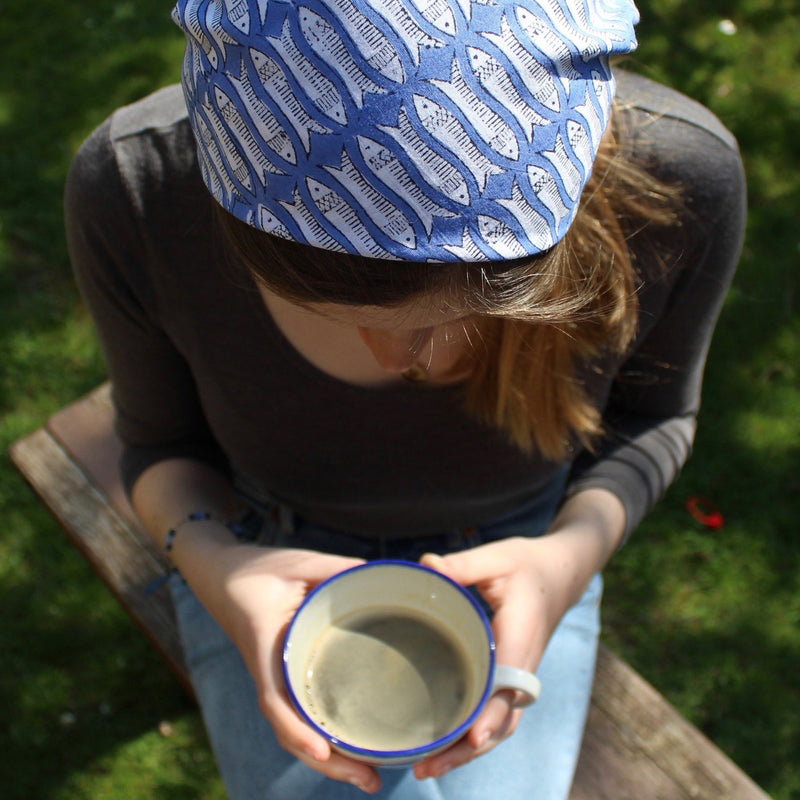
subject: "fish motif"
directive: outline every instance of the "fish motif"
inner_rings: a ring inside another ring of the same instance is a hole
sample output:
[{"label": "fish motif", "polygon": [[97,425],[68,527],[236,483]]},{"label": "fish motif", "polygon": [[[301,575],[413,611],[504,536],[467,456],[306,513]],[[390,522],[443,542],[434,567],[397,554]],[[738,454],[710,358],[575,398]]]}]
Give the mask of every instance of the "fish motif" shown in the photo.
[{"label": "fish motif", "polygon": [[360,135],[357,139],[360,153],[368,167],[377,178],[412,207],[422,222],[429,237],[430,236],[435,216],[451,219],[455,214],[442,207],[420,189],[417,183],[411,176],[394,153],[386,147],[373,139]]},{"label": "fish motif", "polygon": [[416,238],[413,228],[405,215],[382,194],[366,181],[363,175],[352,161],[345,149],[342,150],[341,169],[325,165],[325,169],[343,185],[347,188],[375,225],[389,237],[401,245],[411,248],[416,247]]},{"label": "fish motif", "polygon": [[[239,150],[219,118],[215,110],[209,102],[201,105],[210,124],[213,134],[220,149],[220,154],[224,156],[224,163],[228,164],[232,170],[232,176],[252,194],[253,186],[248,167]],[[222,171],[221,175],[226,174]]]},{"label": "fish motif", "polygon": [[506,171],[486,157],[476,146],[471,137],[458,120],[449,110],[427,97],[415,94],[413,98],[416,111],[424,128],[468,168],[478,184],[481,194],[485,191],[487,181],[491,175],[501,174]]},{"label": "fish motif", "polygon": [[[205,146],[204,148],[210,161],[211,165],[206,162],[206,167],[213,165],[213,171],[218,175],[222,185],[227,193],[229,204],[232,200],[234,183],[226,165],[230,163],[226,161],[220,150],[214,135],[200,114],[196,112],[194,116],[195,125]],[[253,188],[245,167],[244,175],[248,188]]]},{"label": "fish motif", "polygon": [[215,3],[209,3],[206,9],[206,24],[212,39],[216,44],[220,52],[224,53],[226,44],[235,44],[234,38],[224,30],[221,24],[223,9],[222,5]]},{"label": "fish motif", "polygon": [[303,108],[292,89],[286,76],[276,60],[259,51],[254,48],[250,48],[249,54],[262,86],[280,109],[284,113],[302,141],[305,147],[306,153],[310,152],[310,133],[331,134],[332,130],[313,119]]},{"label": "fish motif", "polygon": [[377,243],[364,224],[357,210],[350,205],[337,193],[329,187],[310,177],[306,177],[306,183],[313,201],[320,212],[353,246],[358,254],[378,258],[396,258]]},{"label": "fish motif", "polygon": [[470,205],[470,195],[466,180],[456,167],[433,150],[421,139],[410,121],[404,108],[399,112],[398,127],[377,126],[397,141],[418,169],[426,182],[449,198],[463,205]]},{"label": "fish motif", "polygon": [[200,49],[193,38],[187,37],[187,46],[184,52],[182,70],[182,79],[186,87],[193,93],[197,93],[197,83],[196,76],[200,74],[201,66],[201,58]]},{"label": "fish motif", "polygon": [[415,66],[419,65],[421,50],[429,50],[444,47],[444,41],[431,36],[420,27],[400,0],[374,0],[372,6],[390,25],[403,42]]},{"label": "fish motif", "polygon": [[549,71],[528,51],[518,39],[511,28],[504,12],[501,24],[501,34],[483,31],[482,35],[498,47],[509,59],[517,71],[523,83],[534,98],[544,106],[556,112],[560,111],[560,98],[553,78]]},{"label": "fish motif", "polygon": [[471,236],[468,228],[464,228],[462,236],[462,241],[461,245],[444,245],[444,248],[451,253],[459,260],[469,262],[486,260],[486,254],[480,249]]},{"label": "fish motif", "polygon": [[444,33],[454,36],[457,32],[456,20],[452,10],[447,0],[413,0],[415,6],[426,20]]},{"label": "fish motif", "polygon": [[598,103],[604,114],[605,119],[609,113],[605,110],[610,108],[616,84],[614,78],[610,73],[604,74],[596,70],[591,71],[592,84]]},{"label": "fish motif", "polygon": [[511,228],[506,223],[487,215],[478,215],[478,228],[484,241],[504,259],[514,259],[528,255],[527,251],[521,244]]},{"label": "fish motif", "polygon": [[317,220],[313,213],[303,201],[296,186],[293,193],[293,204],[285,201],[280,201],[281,206],[286,210],[300,229],[307,243],[318,246],[327,250],[342,252],[346,252],[345,248],[329,234]]},{"label": "fish motif", "polygon": [[340,124],[345,125],[347,121],[347,115],[341,95],[332,82],[320,72],[298,48],[291,35],[290,24],[288,18],[284,22],[280,37],[268,37],[273,46],[316,107],[323,113]]},{"label": "fish motif", "polygon": [[574,110],[578,112],[586,121],[588,125],[593,148],[596,150],[599,145],[604,129],[604,124],[597,109],[592,101],[587,87],[585,91],[585,100],[582,104],[575,106]]},{"label": "fish motif", "polygon": [[199,17],[200,8],[200,4],[186,4],[183,20],[183,24],[195,41],[197,41],[205,54],[212,68],[217,69],[219,62],[218,55],[211,40],[206,34]]},{"label": "fish motif", "polygon": [[224,202],[224,189],[217,170],[211,162],[207,151],[200,147],[198,150],[200,168],[203,175],[204,182],[217,202],[221,204]]},{"label": "fish motif", "polygon": [[257,5],[259,12],[259,17],[262,24],[263,25],[266,19],[268,9],[272,2],[272,0],[257,0]]},{"label": "fish motif", "polygon": [[244,120],[229,96],[220,87],[214,87],[215,99],[222,118],[233,133],[251,166],[258,167],[257,173],[262,185],[267,186],[267,177],[269,173],[278,174],[286,174],[269,160],[264,152],[256,141],[250,127]]},{"label": "fish motif", "polygon": [[451,81],[431,79],[430,83],[436,86],[449,97],[464,114],[483,141],[502,156],[515,161],[519,159],[519,144],[515,134],[502,118],[480,99],[466,82],[461,71],[458,59],[454,56],[451,68]]},{"label": "fish motif", "polygon": [[[590,2],[586,4],[583,0],[566,0],[566,4],[573,17],[584,31],[589,30],[601,30],[610,41],[619,43],[630,41],[631,30],[629,24],[625,18],[619,14],[619,10],[613,10],[614,4],[610,4],[613,8],[607,13],[603,13],[602,4]],[[605,45],[596,52],[608,52],[609,47]]]},{"label": "fish motif", "polygon": [[249,34],[250,27],[249,8],[249,3],[245,0],[225,0],[225,5],[227,17],[233,25],[244,33]]},{"label": "fish motif", "polygon": [[306,40],[317,55],[339,74],[358,107],[363,107],[365,93],[383,94],[387,91],[370,79],[361,69],[347,48],[342,38],[327,21],[315,12],[304,6],[300,6],[300,26]]},{"label": "fish motif", "polygon": [[584,126],[575,120],[568,120],[566,125],[567,129],[567,139],[572,150],[580,161],[584,169],[584,173],[588,176],[592,168],[593,158],[592,145],[590,135]]},{"label": "fish motif", "polygon": [[553,216],[556,230],[558,229],[562,221],[569,215],[569,211],[564,204],[554,177],[546,170],[535,165],[530,165],[527,171],[530,184],[537,197]]},{"label": "fish motif", "polygon": [[575,69],[572,53],[567,43],[559,36],[553,30],[543,19],[527,9],[520,6],[516,7],[516,15],[520,25],[530,38],[534,45],[554,64],[565,91],[569,91],[571,82],[582,77],[580,73]]},{"label": "fish motif", "polygon": [[586,31],[590,30],[583,5],[583,0],[578,0],[568,5],[573,18],[577,21],[577,25],[572,24],[560,3],[552,3],[543,5],[543,9],[562,38],[573,42],[577,48],[581,51],[583,60],[587,62],[597,57],[601,53],[608,51],[608,47],[600,37],[587,35]]},{"label": "fish motif", "polygon": [[549,120],[538,113],[531,104],[523,100],[515,86],[509,74],[499,61],[487,52],[475,47],[466,47],[471,67],[478,81],[487,92],[496,99],[503,108],[511,112],[525,132],[528,142],[532,142],[534,128],[552,124]]},{"label": "fish motif", "polygon": [[239,77],[228,75],[230,81],[235,90],[242,100],[258,133],[270,149],[286,161],[293,165],[297,163],[296,151],[290,137],[283,126],[267,104],[259,98],[248,76],[244,63],[242,63]]},{"label": "fish motif", "polygon": [[247,216],[247,222],[260,230],[288,240],[292,240],[292,236],[290,232],[283,222],[264,205],[260,204],[257,207],[257,215],[250,211]]},{"label": "fish motif", "polygon": [[523,194],[518,183],[515,179],[512,186],[512,193],[511,198],[500,198],[496,202],[510,212],[517,220],[531,243],[541,252],[553,246],[553,236],[550,226],[547,221],[528,201]]},{"label": "fish motif", "polygon": [[396,82],[403,82],[405,78],[405,70],[397,50],[389,40],[357,7],[351,0],[322,0],[335,15],[368,64],[387,79]]},{"label": "fish motif", "polygon": [[573,200],[577,200],[581,187],[581,174],[577,167],[570,158],[565,146],[561,133],[556,136],[555,146],[553,150],[543,151],[543,155],[553,164],[560,176],[568,196]]}]

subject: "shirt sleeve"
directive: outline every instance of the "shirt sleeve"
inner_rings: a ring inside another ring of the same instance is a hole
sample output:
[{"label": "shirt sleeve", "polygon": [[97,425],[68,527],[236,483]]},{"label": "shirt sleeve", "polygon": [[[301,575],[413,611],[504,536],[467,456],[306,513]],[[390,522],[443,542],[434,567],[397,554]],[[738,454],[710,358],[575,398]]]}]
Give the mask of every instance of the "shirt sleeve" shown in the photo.
[{"label": "shirt sleeve", "polygon": [[94,319],[112,384],[116,429],[124,445],[121,469],[124,486],[129,493],[138,476],[150,465],[162,459],[174,457],[195,458],[225,469],[223,456],[208,429],[188,365],[164,332],[152,280],[147,240],[131,191],[121,176],[110,135],[110,122],[106,122],[89,137],[72,163],[65,189],[65,221],[69,252],[77,283]]},{"label": "shirt sleeve", "polygon": [[[654,269],[641,294],[640,332],[632,351],[619,367],[604,414],[606,436],[597,451],[580,455],[574,465],[567,495],[592,487],[607,488],[621,499],[627,512],[626,538],[674,481],[691,452],[700,403],[703,374],[712,335],[741,252],[746,211],[745,182],[741,160],[736,146],[700,125],[673,118],[658,119],[658,149],[659,177],[680,183],[683,189],[682,231],[658,233],[653,244],[664,253],[676,253],[668,275],[658,278]],[[653,131],[643,132],[652,146]]]}]

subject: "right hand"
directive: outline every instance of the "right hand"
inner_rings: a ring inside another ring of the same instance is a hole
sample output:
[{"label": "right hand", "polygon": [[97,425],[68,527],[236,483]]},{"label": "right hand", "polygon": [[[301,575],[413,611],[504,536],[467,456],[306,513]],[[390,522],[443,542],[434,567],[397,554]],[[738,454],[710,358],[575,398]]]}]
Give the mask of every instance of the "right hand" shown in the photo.
[{"label": "right hand", "polygon": [[301,761],[330,778],[351,783],[368,792],[378,791],[381,779],[373,768],[333,751],[326,739],[311,729],[299,716],[290,702],[283,679],[282,664],[282,646],[286,628],[308,592],[317,584],[337,573],[363,562],[359,560],[304,550],[236,544],[222,546],[211,563],[211,576],[207,573],[197,581],[185,576],[201,601],[227,632],[240,651],[256,683],[261,710],[271,724],[281,746]]}]

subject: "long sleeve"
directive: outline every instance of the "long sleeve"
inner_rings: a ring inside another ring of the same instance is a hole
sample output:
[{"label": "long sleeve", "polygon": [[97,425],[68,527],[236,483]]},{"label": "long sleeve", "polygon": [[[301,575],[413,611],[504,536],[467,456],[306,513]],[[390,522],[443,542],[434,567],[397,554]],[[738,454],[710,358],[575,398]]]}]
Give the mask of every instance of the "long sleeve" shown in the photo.
[{"label": "long sleeve", "polygon": [[604,415],[607,435],[597,453],[583,453],[574,466],[569,494],[590,486],[607,488],[621,498],[627,511],[627,536],[673,482],[691,452],[700,403],[703,374],[712,335],[739,258],[744,231],[746,198],[743,168],[735,143],[710,114],[698,107],[690,110],[698,121],[674,120],[667,115],[659,117],[660,164],[665,165],[660,177],[681,183],[684,193],[686,231],[663,235],[653,244],[674,259],[670,274],[659,279],[657,266],[644,267],[652,275],[641,296],[640,333],[629,357],[622,363],[612,385]]},{"label": "long sleeve", "polygon": [[189,366],[167,334],[161,320],[169,311],[160,308],[148,265],[151,256],[136,205],[121,174],[111,139],[111,124],[107,121],[86,141],[72,164],[65,190],[65,212],[68,248],[78,284],[96,323],[113,388],[117,430],[125,446],[122,467],[123,480],[128,491],[144,468],[160,459],[179,456],[196,458],[220,466],[225,462],[209,432],[198,399]]}]

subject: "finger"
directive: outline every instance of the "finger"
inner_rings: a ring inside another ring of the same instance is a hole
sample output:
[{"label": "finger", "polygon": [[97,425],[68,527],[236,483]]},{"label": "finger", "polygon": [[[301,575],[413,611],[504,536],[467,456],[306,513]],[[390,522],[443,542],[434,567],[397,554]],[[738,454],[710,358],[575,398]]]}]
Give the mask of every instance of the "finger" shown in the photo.
[{"label": "finger", "polygon": [[483,752],[488,743],[501,741],[508,736],[516,729],[521,713],[513,705],[515,693],[507,689],[496,694],[490,699],[467,735],[467,740],[476,751]]},{"label": "finger", "polygon": [[312,585],[323,581],[345,570],[364,563],[363,559],[339,556],[306,550],[285,550],[280,552],[280,558],[286,560],[290,568],[287,573],[283,573],[285,578],[300,579]]},{"label": "finger", "polygon": [[350,783],[367,792],[375,792],[380,786],[380,780],[377,772],[366,764],[348,758],[334,751],[327,740],[308,726],[300,717],[283,693],[271,693],[262,699],[262,711],[272,726],[281,747],[310,767],[332,779]]},{"label": "finger", "polygon": [[[494,703],[490,701],[480,719],[490,724],[485,725],[479,744],[475,742],[472,731],[447,750],[415,765],[414,774],[419,779],[430,777],[441,777],[454,768],[462,766],[477,757],[489,752],[515,731],[522,713],[511,709],[507,701]],[[490,711],[489,706],[494,706]],[[484,716],[488,711],[488,717]]]},{"label": "finger", "polygon": [[504,577],[513,569],[514,565],[507,556],[500,553],[490,545],[449,554],[444,556],[428,553],[421,556],[420,563],[444,574],[465,587],[494,579]]},{"label": "finger", "polygon": [[534,587],[524,586],[517,586],[510,589],[503,602],[496,608],[492,620],[492,627],[496,644],[496,663],[533,671],[537,670],[549,637],[549,633],[546,615],[541,599]]},{"label": "finger", "polygon": [[260,703],[261,711],[271,724],[282,747],[299,757],[303,756],[319,763],[327,762],[332,757],[332,750],[327,740],[305,723],[282,692],[269,690],[261,694]]},{"label": "finger", "polygon": [[307,757],[304,753],[296,754],[298,758],[309,767],[331,779],[348,783],[367,793],[374,793],[380,789],[381,781],[379,774],[375,769],[365,764],[346,757],[334,751],[324,763]]}]

